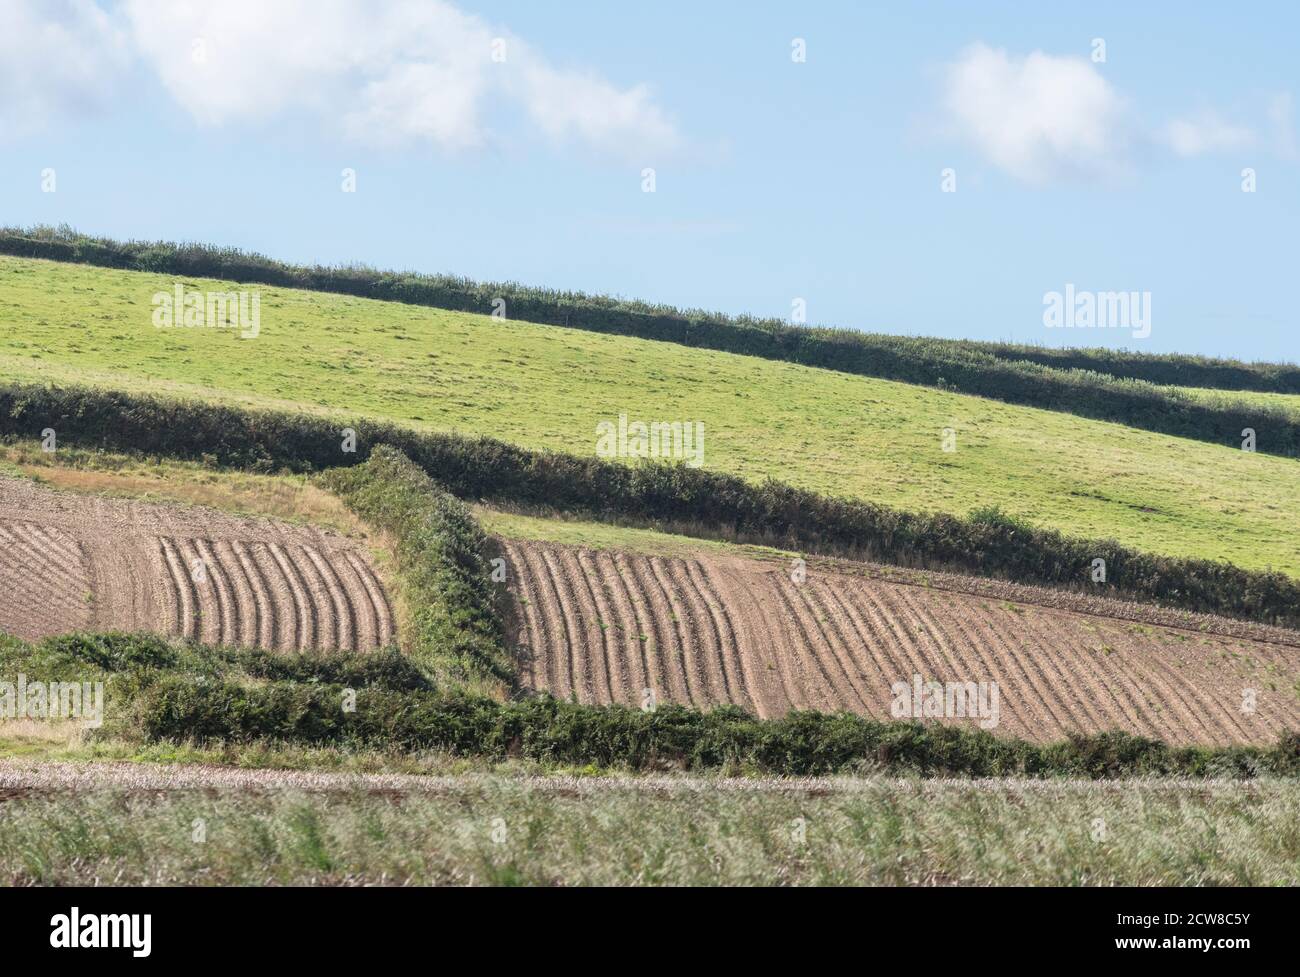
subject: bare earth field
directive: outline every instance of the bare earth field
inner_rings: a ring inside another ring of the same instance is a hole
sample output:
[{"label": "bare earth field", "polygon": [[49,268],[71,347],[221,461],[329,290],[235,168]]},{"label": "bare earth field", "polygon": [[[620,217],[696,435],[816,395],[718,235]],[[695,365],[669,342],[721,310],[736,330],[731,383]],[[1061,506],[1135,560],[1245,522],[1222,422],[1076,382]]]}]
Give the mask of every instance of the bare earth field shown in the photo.
[{"label": "bare earth field", "polygon": [[349,539],[329,531],[268,520],[237,517],[211,509],[165,505],[54,492],[23,479],[0,477],[0,630],[29,640],[75,630],[141,630],[195,638],[211,644],[247,645],[280,650],[369,650],[389,644],[395,636],[392,607],[367,552]]},{"label": "bare earth field", "polygon": [[[806,582],[795,585],[783,563],[704,553],[691,558],[641,555],[544,543],[505,540],[522,682],[580,702],[641,705],[646,688],[659,700],[703,707],[733,703],[766,718],[795,708],[854,712],[888,720],[895,682],[996,682],[999,690],[999,733],[1047,743],[1071,733],[1120,729],[1177,744],[1271,743],[1284,731],[1300,728],[1300,634],[1195,616],[1203,630],[1168,626],[1167,613],[1153,608],[1150,622],[1135,621],[1134,605],[1116,601],[1116,616],[1104,615],[1106,600],[1079,598],[1073,610],[1069,594],[1014,585],[1014,601],[995,596],[996,588],[974,580],[964,593],[949,575],[942,588],[844,572],[833,563],[809,565]],[[1254,689],[1254,708],[1244,705]]]}]

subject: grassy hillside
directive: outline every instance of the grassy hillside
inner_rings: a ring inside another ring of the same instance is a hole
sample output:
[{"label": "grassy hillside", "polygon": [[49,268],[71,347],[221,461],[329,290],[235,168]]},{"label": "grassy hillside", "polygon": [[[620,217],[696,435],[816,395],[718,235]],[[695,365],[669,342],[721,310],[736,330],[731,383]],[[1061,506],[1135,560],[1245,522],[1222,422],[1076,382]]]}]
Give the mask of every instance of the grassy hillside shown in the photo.
[{"label": "grassy hillside", "polygon": [[[705,422],[705,467],[757,480],[770,476],[807,488],[919,510],[959,512],[993,504],[1037,524],[1088,537],[1112,536],[1152,552],[1232,561],[1247,568],[1271,566],[1300,576],[1300,557],[1292,543],[1300,502],[1300,465],[1288,460],[942,391],[699,349],[352,297],[261,287],[261,335],[242,341],[230,330],[153,328],[150,296],[175,284],[169,276],[4,257],[0,262],[0,363],[11,377],[98,382],[123,388],[180,391],[251,403],[368,413],[422,427],[484,434],[525,445],[590,456],[595,452],[596,424],[627,412],[633,419]],[[957,451],[941,451],[942,430],[956,430]],[[226,290],[227,284],[193,279],[192,288]]]}]

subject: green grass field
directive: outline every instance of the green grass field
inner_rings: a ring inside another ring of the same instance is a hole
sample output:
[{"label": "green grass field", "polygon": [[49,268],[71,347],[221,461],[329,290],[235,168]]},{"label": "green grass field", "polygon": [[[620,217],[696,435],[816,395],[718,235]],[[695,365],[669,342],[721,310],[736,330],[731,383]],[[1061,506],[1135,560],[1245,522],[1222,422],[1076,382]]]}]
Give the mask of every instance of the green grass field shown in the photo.
[{"label": "green grass field", "polygon": [[[283,289],[261,288],[261,335],[242,341],[230,330],[153,328],[151,296],[174,286],[172,277],[0,257],[0,363],[10,376],[189,394],[245,403],[373,414],[427,428],[486,434],[525,446],[594,454],[597,423],[627,413],[632,419],[705,422],[705,466],[757,480],[770,476],[799,486],[913,509],[961,512],[992,504],[1037,524],[1084,536],[1111,536],[1149,551],[1222,560],[1300,575],[1300,555],[1293,543],[1300,506],[1300,466],[1294,461],[940,391],[715,352],[411,306]],[[941,451],[942,431],[956,430],[957,451]],[[230,284],[195,280],[188,287],[228,291]]]},{"label": "green grass field", "polygon": [[[1293,783],[1175,785],[1139,780],[1117,785],[1084,783],[848,781],[746,782],[661,778],[656,783],[464,777],[401,793],[353,787],[308,793],[272,776],[262,790],[231,789],[37,791],[10,799],[0,826],[0,884],[189,884],[860,885],[864,884],[1295,885],[1300,879],[1300,789]],[[140,769],[115,779],[140,780],[150,772]]]}]

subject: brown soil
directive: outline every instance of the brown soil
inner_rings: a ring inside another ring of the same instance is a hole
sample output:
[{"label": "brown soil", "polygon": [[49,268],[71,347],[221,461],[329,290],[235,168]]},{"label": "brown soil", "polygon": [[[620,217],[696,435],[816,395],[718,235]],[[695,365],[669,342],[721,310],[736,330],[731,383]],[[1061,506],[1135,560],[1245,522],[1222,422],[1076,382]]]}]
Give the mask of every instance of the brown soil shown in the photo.
[{"label": "brown soil", "polygon": [[[1182,744],[1272,743],[1283,731],[1300,730],[1300,634],[1270,627],[1243,638],[1239,622],[1195,616],[1198,630],[1166,624],[1174,613],[1151,607],[1148,623],[1134,604],[1079,597],[1049,590],[943,576],[939,587],[920,574],[893,579],[841,561],[811,562],[803,584],[792,583],[784,563],[705,554],[688,559],[594,551],[556,544],[502,540],[516,612],[523,683],[583,703],[620,703],[640,707],[651,689],[656,700],[705,707],[733,703],[767,718],[793,709],[842,710],[889,719],[895,682],[997,682],[1000,712],[996,733],[1045,742],[1072,734],[1118,729]],[[1254,710],[1242,708],[1253,688]]]},{"label": "brown soil", "polygon": [[267,520],[243,518],[208,509],[118,500],[50,491],[25,480],[0,476],[0,630],[28,639],[77,630],[144,630],[199,639],[209,643],[291,650],[370,650],[393,642],[394,629],[392,608],[367,553],[353,541],[332,532]]}]

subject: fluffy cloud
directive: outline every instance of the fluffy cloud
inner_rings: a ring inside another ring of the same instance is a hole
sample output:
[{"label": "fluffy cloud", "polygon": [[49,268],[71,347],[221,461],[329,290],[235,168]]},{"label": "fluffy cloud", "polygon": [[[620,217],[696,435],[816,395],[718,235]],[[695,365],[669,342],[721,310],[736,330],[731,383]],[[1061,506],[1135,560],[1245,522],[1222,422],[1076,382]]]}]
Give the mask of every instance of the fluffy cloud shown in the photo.
[{"label": "fluffy cloud", "polygon": [[1120,168],[1125,103],[1090,61],[1081,57],[1057,57],[1038,52],[1018,58],[980,43],[969,48],[947,69],[944,102],[954,129],[994,164],[1026,182],[1043,183],[1062,176],[1090,177],[1114,173]]},{"label": "fluffy cloud", "polygon": [[129,61],[127,37],[92,0],[6,0],[4,7],[4,29],[0,31],[0,135],[23,131],[56,116],[89,114],[103,107]]},{"label": "fluffy cloud", "polygon": [[1270,97],[1267,112],[1276,151],[1281,158],[1289,162],[1300,160],[1300,143],[1298,143],[1294,124],[1293,98],[1290,92],[1283,92]]},{"label": "fluffy cloud", "polygon": [[1250,128],[1226,122],[1213,112],[1204,112],[1193,118],[1174,119],[1161,130],[1161,138],[1176,154],[1186,157],[1201,155],[1206,153],[1237,150],[1253,145],[1256,136]]},{"label": "fluffy cloud", "polygon": [[229,0],[177,3],[172,0],[125,0],[124,7],[136,44],[174,98],[202,123],[214,125],[271,118],[289,111],[305,111],[340,127],[349,137],[372,143],[428,142],[449,150],[475,148],[494,138],[486,116],[490,105],[516,103],[548,137],[627,155],[656,153],[676,145],[676,131],[643,86],[622,89],[596,76],[557,70],[524,41],[491,29],[485,22],[440,0],[394,0],[376,4],[331,0]]}]

